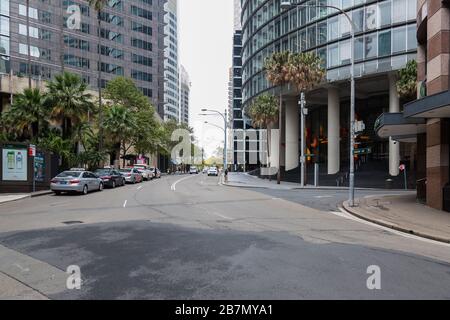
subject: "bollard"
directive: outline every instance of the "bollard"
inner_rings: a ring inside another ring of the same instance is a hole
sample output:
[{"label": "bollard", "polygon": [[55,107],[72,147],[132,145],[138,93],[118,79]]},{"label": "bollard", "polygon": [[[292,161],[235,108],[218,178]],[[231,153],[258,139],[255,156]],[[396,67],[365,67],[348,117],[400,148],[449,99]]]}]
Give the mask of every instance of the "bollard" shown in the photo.
[{"label": "bollard", "polygon": [[319,165],[320,164],[316,163],[314,165],[314,186],[317,187],[319,186]]}]

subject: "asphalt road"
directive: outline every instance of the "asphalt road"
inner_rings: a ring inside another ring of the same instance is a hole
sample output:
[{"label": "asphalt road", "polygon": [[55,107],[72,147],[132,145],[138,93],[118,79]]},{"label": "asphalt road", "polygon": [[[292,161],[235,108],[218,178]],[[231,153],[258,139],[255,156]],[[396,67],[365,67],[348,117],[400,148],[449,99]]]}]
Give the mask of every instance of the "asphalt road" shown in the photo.
[{"label": "asphalt road", "polygon": [[[330,198],[329,191],[313,191],[299,195],[289,192],[283,194],[226,187],[218,184],[218,178],[201,175],[164,177],[160,180],[82,196],[47,196],[0,205],[0,277],[7,278],[10,292],[16,292],[12,278],[44,298],[57,299],[331,299],[450,299],[450,246],[404,236],[331,213],[339,201],[338,196]],[[82,281],[80,290],[70,290],[65,287],[66,269],[72,265],[80,266]],[[368,270],[369,266],[378,266],[381,272],[381,290],[367,289]],[[0,296],[7,288],[0,287]]]}]

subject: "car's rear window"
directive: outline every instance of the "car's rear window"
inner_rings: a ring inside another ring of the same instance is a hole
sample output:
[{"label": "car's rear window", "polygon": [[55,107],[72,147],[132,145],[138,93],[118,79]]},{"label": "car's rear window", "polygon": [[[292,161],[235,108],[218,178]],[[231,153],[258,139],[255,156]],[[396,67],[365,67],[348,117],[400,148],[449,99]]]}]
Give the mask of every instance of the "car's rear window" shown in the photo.
[{"label": "car's rear window", "polygon": [[75,171],[66,171],[61,173],[60,174],[56,176],[60,178],[73,177],[79,177],[81,174],[81,172]]},{"label": "car's rear window", "polygon": [[109,169],[105,169],[103,170],[96,170],[95,173],[96,174],[100,175],[105,174],[109,174],[111,171]]}]

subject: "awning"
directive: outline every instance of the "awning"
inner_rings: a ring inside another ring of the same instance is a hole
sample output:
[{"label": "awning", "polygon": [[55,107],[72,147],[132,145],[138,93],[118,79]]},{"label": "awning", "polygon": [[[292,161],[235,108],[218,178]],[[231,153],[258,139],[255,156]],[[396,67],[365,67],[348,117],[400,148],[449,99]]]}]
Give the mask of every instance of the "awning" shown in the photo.
[{"label": "awning", "polygon": [[384,113],[376,120],[374,129],[379,137],[384,138],[394,137],[395,140],[407,142],[408,141],[412,141],[412,137],[420,133],[424,133],[426,130],[426,120],[421,118],[405,118],[403,113]]},{"label": "awning", "polygon": [[412,102],[405,105],[403,114],[405,118],[450,118],[450,91],[446,91],[433,95],[428,96],[418,100]]}]

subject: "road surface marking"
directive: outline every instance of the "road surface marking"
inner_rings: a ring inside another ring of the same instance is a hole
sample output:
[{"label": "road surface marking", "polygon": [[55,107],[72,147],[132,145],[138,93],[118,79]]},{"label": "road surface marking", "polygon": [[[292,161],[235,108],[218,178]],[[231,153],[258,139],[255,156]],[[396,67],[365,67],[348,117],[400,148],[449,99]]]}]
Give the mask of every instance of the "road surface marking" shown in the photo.
[{"label": "road surface marking", "polygon": [[125,208],[127,204],[127,200],[126,199],[123,205],[124,209]]},{"label": "road surface marking", "polygon": [[217,212],[208,212],[210,213],[217,216],[227,220],[231,220],[233,219],[229,217],[221,214]]},{"label": "road surface marking", "polygon": [[140,186],[136,189],[138,190],[142,189],[143,186]]},{"label": "road surface marking", "polygon": [[15,266],[19,268],[22,272],[28,272],[31,270],[28,268],[24,268],[20,265],[16,263],[15,265],[14,263]]},{"label": "road surface marking", "polygon": [[340,217],[371,226],[376,228],[381,229],[400,236],[407,238],[413,239],[432,244],[436,244],[444,246],[450,247],[450,244],[421,237],[403,232],[393,229],[364,220],[354,216],[345,211],[343,208],[339,208],[339,211],[330,211],[330,213]]},{"label": "road surface marking", "polygon": [[183,178],[176,181],[171,185],[171,189],[172,191],[176,191],[176,186],[178,183],[190,178],[196,177],[196,175],[192,176],[188,176]]},{"label": "road surface marking", "polygon": [[330,195],[327,195],[323,196],[315,196],[315,198],[320,199],[328,198],[332,198],[335,197]]}]

